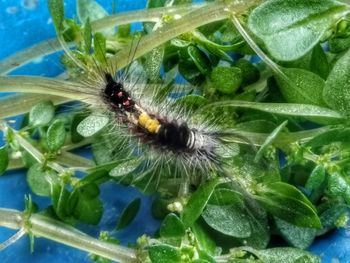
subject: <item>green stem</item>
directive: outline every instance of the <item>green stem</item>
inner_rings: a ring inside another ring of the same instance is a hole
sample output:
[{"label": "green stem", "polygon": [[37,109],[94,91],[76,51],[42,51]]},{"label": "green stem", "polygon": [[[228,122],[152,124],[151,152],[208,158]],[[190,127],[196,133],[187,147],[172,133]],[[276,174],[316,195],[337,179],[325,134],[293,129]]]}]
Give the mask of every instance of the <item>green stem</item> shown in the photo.
[{"label": "green stem", "polygon": [[[93,32],[99,31],[120,25],[138,22],[157,22],[163,14],[183,14],[196,9],[202,6],[202,5],[186,5],[178,7],[166,7],[156,8],[138,11],[124,12],[126,13],[106,17],[92,22],[91,25]],[[19,67],[23,66],[40,57],[46,56],[62,50],[62,47],[57,38],[53,38],[18,52],[2,61],[0,61],[0,75],[4,75],[14,70]],[[69,43],[68,46],[74,46],[74,43]]]},{"label": "green stem", "polygon": [[[72,153],[64,151],[63,151],[55,158],[55,162],[68,168],[71,170],[80,171],[86,172],[88,170],[94,167],[95,167],[95,163],[91,160]],[[12,170],[24,168],[23,160],[19,159],[10,159],[10,161],[7,170]]]},{"label": "green stem", "polygon": [[86,93],[86,89],[83,88],[81,84],[78,83],[61,80],[50,78],[27,76],[18,76],[14,77],[6,76],[0,76],[0,92],[13,92],[34,93],[50,95],[58,96],[67,98],[75,100],[84,100],[84,95],[88,99],[94,96]]},{"label": "green stem", "polygon": [[74,170],[85,171],[95,166],[95,163],[91,160],[72,153],[64,151],[62,151],[55,159],[56,162],[62,165]]},{"label": "green stem", "polygon": [[[198,9],[183,16],[179,19],[162,27],[158,30],[141,38],[140,41],[136,41],[125,48],[110,59],[110,63],[117,65],[118,68],[122,68],[129,64],[131,60],[136,59],[147,53],[156,47],[161,45],[175,37],[187,32],[191,31],[201,26],[228,18],[233,10],[238,14],[242,13],[252,6],[262,1],[260,0],[248,0],[244,1],[234,1],[229,5],[225,4],[224,1],[217,1],[206,5]],[[130,58],[130,54],[132,54],[132,58]]]},{"label": "green stem", "polygon": [[[282,133],[278,136],[274,142],[274,145],[277,147],[281,146],[283,148],[287,144],[293,143],[298,141],[302,143],[330,129],[327,127],[323,127],[321,128],[289,133],[286,134]],[[243,131],[238,130],[234,130],[231,134],[229,134],[222,136],[222,140],[228,142],[233,142],[245,144],[250,143],[256,145],[262,145],[270,134],[258,133]]]},{"label": "green stem", "polygon": [[51,168],[60,174],[65,172],[67,170],[66,169],[57,163],[52,161],[47,162],[45,156],[29,142],[23,137],[15,130],[6,126],[2,128],[5,134],[7,134],[9,129],[11,130],[15,139],[23,149],[27,151],[37,162],[42,163],[42,164],[46,162],[47,165],[47,166]]},{"label": "green stem", "polygon": [[22,114],[28,112],[35,105],[41,101],[47,100],[52,101],[54,105],[62,104],[71,100],[66,98],[50,95],[42,94],[39,96],[36,94],[16,94],[18,95],[7,96],[0,99],[0,120],[5,118]]},{"label": "green stem", "polygon": [[21,229],[25,223],[29,227],[28,231],[35,236],[46,238],[72,247],[116,261],[128,263],[137,263],[138,262],[136,251],[122,246],[105,242],[91,237],[68,225],[56,220],[37,214],[32,214],[26,223],[22,212],[15,210],[0,208],[0,225],[8,228],[17,229]]}]

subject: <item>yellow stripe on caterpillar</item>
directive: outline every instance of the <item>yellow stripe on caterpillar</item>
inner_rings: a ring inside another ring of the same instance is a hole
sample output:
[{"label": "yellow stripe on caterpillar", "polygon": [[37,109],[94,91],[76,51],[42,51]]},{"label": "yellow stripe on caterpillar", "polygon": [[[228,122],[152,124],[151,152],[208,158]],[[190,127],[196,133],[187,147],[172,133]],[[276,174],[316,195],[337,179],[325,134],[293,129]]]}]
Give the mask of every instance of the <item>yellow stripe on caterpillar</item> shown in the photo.
[{"label": "yellow stripe on caterpillar", "polygon": [[138,119],[138,122],[141,127],[145,128],[148,132],[153,134],[157,132],[159,130],[160,126],[160,124],[158,120],[154,118],[151,118],[147,113],[143,112],[144,113],[141,113]]}]

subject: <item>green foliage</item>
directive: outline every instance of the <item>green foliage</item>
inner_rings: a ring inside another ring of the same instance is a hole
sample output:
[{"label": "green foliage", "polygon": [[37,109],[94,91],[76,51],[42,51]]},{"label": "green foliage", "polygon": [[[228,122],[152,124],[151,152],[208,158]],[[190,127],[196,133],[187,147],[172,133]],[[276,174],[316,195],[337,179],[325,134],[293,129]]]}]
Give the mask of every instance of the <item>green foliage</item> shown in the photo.
[{"label": "green foliage", "polygon": [[77,14],[79,19],[81,23],[87,23],[88,20],[93,21],[94,21],[109,15],[108,14],[104,8],[95,1],[87,0],[77,0],[76,3]]},{"label": "green foliage", "polygon": [[181,237],[185,235],[185,228],[182,222],[181,221],[175,214],[171,213],[164,218],[164,219],[160,228],[160,236],[163,237],[167,238],[172,237]]},{"label": "green foliage", "polygon": [[140,208],[141,203],[141,199],[139,198],[135,198],[137,199],[132,200],[128,205],[122,212],[118,221],[116,229],[119,230],[124,228],[128,226],[133,220],[136,216]]},{"label": "green foliage", "polygon": [[198,219],[206,205],[212,194],[215,188],[218,183],[218,180],[212,180],[200,186],[198,190],[194,193],[191,196],[182,214],[181,218],[186,228],[190,226]]},{"label": "green foliage", "polygon": [[309,104],[321,106],[325,106],[325,102],[323,100],[323,93],[325,82],[322,78],[315,74],[306,70],[289,68],[282,71],[288,76],[288,80],[278,77],[276,78],[279,85],[280,90],[286,100],[291,103],[296,103]]},{"label": "green foliage", "polygon": [[223,94],[230,95],[234,94],[240,86],[242,82],[242,72],[239,68],[235,67],[216,67],[212,72],[210,76],[212,83],[213,81],[213,86],[221,93]]},{"label": "green foliage", "polygon": [[[316,237],[344,224],[350,202],[350,159],[349,98],[350,46],[349,5],[331,0],[276,0],[263,2],[236,15],[254,42],[277,63],[273,73],[265,64],[266,60],[252,63],[255,48],[248,45],[229,19],[217,21],[181,35],[173,31],[174,38],[156,47],[150,41],[138,46],[137,52],[152,47],[137,63],[141,80],[151,84],[141,96],[155,96],[155,106],[163,104],[163,99],[194,120],[213,127],[215,138],[223,147],[216,149],[215,162],[210,173],[205,175],[201,169],[184,171],[175,164],[165,168],[148,162],[146,147],[125,147],[129,142],[143,144],[143,140],[125,140],[118,125],[108,125],[116,120],[114,115],[104,115],[102,111],[70,114],[57,112],[53,103],[48,101],[38,103],[30,111],[18,132],[0,123],[6,143],[0,150],[0,174],[13,167],[18,167],[21,160],[29,168],[26,179],[33,194],[51,198],[50,215],[70,224],[98,224],[103,214],[103,204],[100,198],[100,184],[110,181],[135,187],[147,194],[158,191],[160,201],[154,206],[161,223],[155,238],[141,237],[137,245],[140,262],[166,263],[263,262],[319,262],[319,258],[304,251]],[[120,25],[116,28],[94,31],[109,19],[98,20],[108,15],[103,6],[92,0],[77,0],[77,20],[64,18],[63,1],[48,1],[56,31],[77,48],[69,54],[89,69],[109,67],[109,58],[118,53],[124,44],[133,44],[141,37],[141,42],[152,34],[161,38],[165,28],[173,23],[188,25],[192,22],[181,10],[181,20],[164,10],[158,23],[145,22],[143,32],[133,33],[131,24]],[[141,198],[136,198],[127,205],[119,218],[115,229],[119,230],[131,225],[141,206]],[[72,81],[85,79],[81,69],[65,55],[62,60]],[[95,165],[68,151],[92,143],[92,151]],[[151,8],[192,2],[187,0],[171,1],[149,0],[146,7]],[[292,248],[269,248],[274,240],[274,235],[280,235]],[[177,74],[193,85],[173,86]],[[99,238],[112,243],[118,243],[108,232]],[[319,129],[306,129],[311,121],[323,124]],[[98,255],[92,255],[97,262],[111,262]],[[281,154],[288,160],[283,168],[279,165]],[[131,48],[128,59],[132,60],[135,51]],[[173,158],[182,158],[176,148]],[[135,74],[134,68],[126,68],[127,73]],[[187,6],[195,15],[197,10]],[[113,134],[107,127],[113,127]],[[157,146],[158,153],[163,151]]]},{"label": "green foliage", "polygon": [[350,111],[349,105],[350,97],[348,93],[348,89],[350,88],[350,49],[336,62],[326,82],[323,94],[325,102],[333,109],[337,110],[346,116],[349,116],[349,109]]},{"label": "green foliage", "polygon": [[29,114],[29,124],[33,126],[42,126],[46,125],[53,119],[55,111],[53,104],[49,101],[43,101],[34,106],[31,110]]},{"label": "green foliage", "polygon": [[226,235],[235,237],[240,238],[245,238],[251,236],[251,229],[249,221],[243,207],[231,205],[220,206],[208,204],[202,214],[203,217],[207,224],[216,230]]},{"label": "green foliage", "polygon": [[62,0],[49,0],[48,3],[49,10],[55,27],[57,32],[60,32],[64,18],[64,5]]},{"label": "green foliage", "polygon": [[268,211],[274,215],[286,221],[301,227],[320,228],[321,224],[319,219],[317,215],[317,211],[308,199],[298,190],[294,187],[288,184],[280,182],[275,182],[277,183],[272,183],[262,186],[257,189],[257,194],[254,198]]},{"label": "green foliage", "polygon": [[8,152],[8,148],[5,146],[1,147],[0,148],[0,175],[4,173],[6,170],[8,166],[9,162]]},{"label": "green foliage", "polygon": [[283,262],[288,263],[296,263],[300,262],[309,263],[319,263],[321,262],[319,258],[306,251],[294,248],[272,248],[262,251],[260,251],[256,252],[256,253],[260,259],[264,262],[275,263]]},{"label": "green foliage", "polygon": [[66,137],[66,132],[64,122],[61,120],[57,119],[50,125],[47,131],[46,140],[48,147],[50,151],[56,151],[58,150],[64,145]]},{"label": "green foliage", "polygon": [[106,39],[102,33],[97,32],[94,36],[94,49],[95,53],[94,54],[97,60],[103,64],[104,63],[106,63]]},{"label": "green foliage", "polygon": [[178,250],[174,247],[167,245],[156,245],[151,247],[150,247],[148,252],[149,254],[150,259],[152,263],[181,263],[181,255]]},{"label": "green foliage", "polygon": [[251,31],[258,37],[263,40],[267,48],[273,57],[279,60],[283,60],[287,61],[294,60],[304,55],[316,45],[320,41],[327,29],[335,23],[339,18],[345,14],[347,7],[345,4],[330,0],[321,1],[313,0],[308,1],[292,0],[278,0],[274,1],[268,1],[255,9],[250,15],[248,24]]},{"label": "green foliage", "polygon": [[51,187],[57,183],[59,179],[58,180],[57,174],[50,170],[45,168],[41,164],[37,163],[33,165],[32,165],[28,171],[27,174],[27,180],[28,184],[33,192],[38,195],[43,196],[50,196],[51,194]]},{"label": "green foliage", "polygon": [[109,120],[107,116],[95,115],[90,115],[80,122],[78,126],[77,127],[77,132],[84,137],[88,137],[92,136],[97,133],[101,130],[107,125]]},{"label": "green foliage", "polygon": [[305,249],[309,247],[312,243],[314,239],[316,236],[317,231],[315,228],[311,228],[299,227],[277,218],[275,218],[276,227],[278,231],[279,231],[281,235],[291,246],[296,247],[301,249]]}]

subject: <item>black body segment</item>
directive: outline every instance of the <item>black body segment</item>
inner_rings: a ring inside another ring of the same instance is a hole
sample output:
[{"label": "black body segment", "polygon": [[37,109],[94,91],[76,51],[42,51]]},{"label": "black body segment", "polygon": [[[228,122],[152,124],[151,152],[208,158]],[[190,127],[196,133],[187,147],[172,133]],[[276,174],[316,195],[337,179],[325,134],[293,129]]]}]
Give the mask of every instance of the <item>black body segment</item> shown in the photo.
[{"label": "black body segment", "polygon": [[186,149],[187,147],[188,142],[190,134],[190,130],[185,123],[181,124],[180,126],[175,123],[163,123],[160,128],[157,134],[157,140],[160,144],[165,145],[167,145],[175,149]]}]

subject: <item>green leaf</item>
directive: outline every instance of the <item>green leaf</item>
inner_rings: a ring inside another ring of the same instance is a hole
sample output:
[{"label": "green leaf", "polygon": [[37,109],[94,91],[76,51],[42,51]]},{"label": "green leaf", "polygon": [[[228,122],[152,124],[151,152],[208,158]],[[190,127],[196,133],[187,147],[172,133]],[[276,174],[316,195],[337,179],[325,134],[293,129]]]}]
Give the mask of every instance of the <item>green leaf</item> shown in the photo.
[{"label": "green leaf", "polygon": [[52,185],[60,183],[59,182],[58,175],[54,172],[49,170],[45,170],[45,168],[39,163],[35,163],[35,164],[31,166],[27,173],[27,182],[31,189],[34,193],[40,196],[49,196],[51,195],[51,191]]},{"label": "green leaf", "polygon": [[181,255],[179,251],[174,247],[167,245],[162,245],[164,244],[160,245],[151,246],[148,251],[149,255],[149,257],[152,263],[181,263]]},{"label": "green leaf", "polygon": [[215,179],[210,181],[206,183],[201,185],[191,196],[188,201],[188,202],[184,208],[181,218],[185,228],[189,227],[198,219],[206,205],[215,188],[218,183],[218,179],[217,178]]},{"label": "green leaf", "polygon": [[313,170],[310,175],[305,185],[306,188],[312,190],[319,188],[324,182],[326,178],[326,173],[325,169],[323,165],[317,165]]},{"label": "green leaf", "polygon": [[349,37],[343,38],[334,38],[329,40],[329,46],[330,52],[335,53],[339,53],[347,50],[350,46],[350,35]]},{"label": "green leaf", "polygon": [[127,207],[123,210],[119,219],[118,222],[116,229],[119,230],[123,229],[124,228],[130,224],[133,221],[137,214],[140,208],[141,203],[141,199],[139,198],[135,198],[134,200],[129,203]]},{"label": "green leaf", "polygon": [[240,59],[234,63],[234,67],[236,67],[240,69],[242,73],[242,81],[241,85],[244,87],[253,83],[254,83],[259,80],[260,76],[260,72],[259,71],[253,64],[248,61],[244,59]]},{"label": "green leaf", "polygon": [[337,119],[341,120],[341,119],[345,118],[337,112],[329,109],[313,105],[306,104],[284,103],[265,103],[242,101],[231,100],[229,101],[221,101],[218,103],[213,103],[208,105],[207,107],[212,107],[217,106],[224,107],[228,106],[233,107],[253,109],[271,113],[290,116],[315,117],[321,117],[333,119]]},{"label": "green leaf", "polygon": [[328,0],[318,1],[320,0],[311,0],[307,1],[299,0],[276,0],[274,1],[268,1],[260,5],[250,14],[248,22],[249,29],[258,37],[263,40],[268,50],[274,58],[278,60],[287,61],[294,60],[304,55],[316,45],[321,39],[326,31],[341,17],[346,14],[347,6],[339,2]]},{"label": "green leaf", "polygon": [[224,67],[220,66],[215,68],[214,68],[212,72],[211,73],[210,78],[213,84],[213,85],[220,93],[230,95],[230,94],[234,94],[240,86],[242,82],[242,70],[236,67]]},{"label": "green leaf", "polygon": [[263,250],[257,251],[256,250],[254,254],[258,256],[263,262],[274,263],[282,263],[280,262],[287,263],[320,263],[321,261],[319,257],[314,255],[309,252],[299,249],[295,248],[283,247],[277,247],[279,248],[274,248]]},{"label": "green leaf", "polygon": [[99,197],[99,193],[100,193],[99,189],[97,185],[93,183],[74,189],[70,195],[68,200],[66,202],[66,212],[68,215],[72,214],[76,219],[82,222],[89,224],[94,224],[94,225],[98,224],[102,216],[103,212],[103,206],[102,202]]},{"label": "green leaf", "polygon": [[209,235],[206,230],[202,227],[202,225],[197,222],[195,222],[191,227],[191,229],[196,238],[198,245],[201,250],[205,251],[211,255],[214,255],[216,251],[216,244],[213,240]]},{"label": "green leaf", "polygon": [[321,45],[316,45],[314,49],[312,51],[310,63],[310,70],[316,74],[317,74],[322,78],[326,80],[329,74],[330,70],[330,66],[326,55]]},{"label": "green leaf", "polygon": [[350,128],[334,128],[336,129],[329,130],[316,136],[306,143],[306,146],[311,147],[320,147],[326,145],[328,145],[335,142],[349,143],[350,141]]},{"label": "green leaf", "polygon": [[245,245],[259,249],[266,248],[270,240],[270,228],[268,224],[268,216],[265,210],[254,200],[250,198],[246,198],[244,204],[245,211],[248,216],[249,221],[251,228],[251,236],[247,238],[243,238],[241,241],[243,245]]},{"label": "green leaf", "polygon": [[52,120],[54,116],[55,110],[54,106],[51,101],[44,101],[35,105],[31,110],[29,114],[29,125],[36,127],[37,126],[42,126],[46,125]]},{"label": "green leaf", "polygon": [[74,143],[78,143],[80,142],[85,138],[77,132],[77,127],[82,120],[87,117],[87,115],[82,113],[79,113],[74,115],[72,120],[71,122],[70,129],[70,133],[71,141]]},{"label": "green leaf", "polygon": [[68,204],[69,204],[69,200],[70,192],[66,189],[64,184],[51,184],[51,192],[52,204],[55,212],[58,217],[63,220],[67,220],[69,215],[68,211],[67,211],[69,207]]},{"label": "green leaf", "polygon": [[273,132],[271,132],[259,149],[255,156],[254,161],[257,162],[262,158],[264,153],[267,149],[273,142],[275,140],[285,127],[287,125],[288,121],[286,120],[277,127],[275,128]]},{"label": "green leaf", "polygon": [[313,228],[309,228],[299,227],[291,224],[285,221],[278,218],[275,218],[276,228],[278,229],[282,236],[291,246],[303,249],[305,249],[311,245],[315,237],[316,237],[317,229]]},{"label": "green leaf", "polygon": [[129,174],[135,170],[141,163],[141,160],[139,159],[129,159],[131,160],[126,160],[123,162],[116,165],[109,173],[110,176],[116,178],[120,178],[125,176]]},{"label": "green leaf", "polygon": [[323,100],[323,93],[325,82],[322,78],[315,74],[309,71],[303,69],[293,68],[286,68],[282,70],[288,78],[288,80],[279,76],[275,76],[280,90],[283,96],[288,102],[295,103],[311,104],[319,106],[327,106]]},{"label": "green leaf", "polygon": [[92,45],[92,30],[91,26],[90,19],[87,19],[84,25],[84,45],[85,53],[89,55],[91,51]]},{"label": "green leaf", "polygon": [[220,206],[207,204],[205,209],[202,214],[203,218],[208,225],[214,229],[226,235],[239,238],[245,238],[251,236],[251,228],[246,214],[243,208],[238,206],[230,205]]},{"label": "green leaf", "polygon": [[91,115],[87,117],[82,121],[81,121],[77,127],[77,132],[84,137],[89,137],[94,135],[100,131],[108,124],[109,118],[105,116],[97,115]]},{"label": "green leaf", "polygon": [[158,47],[153,49],[145,55],[144,69],[147,76],[150,80],[155,82],[159,80],[160,78],[160,71],[162,64],[164,56],[164,46],[160,46]]},{"label": "green leaf", "polygon": [[0,147],[0,175],[1,175],[5,172],[7,168],[9,163],[8,150],[7,146],[6,145],[2,147]]},{"label": "green leaf", "polygon": [[48,147],[50,151],[56,151],[58,150],[64,145],[67,133],[66,132],[64,122],[61,120],[57,119],[50,125],[47,131],[47,135],[46,140]]},{"label": "green leaf", "polygon": [[266,210],[275,216],[297,226],[303,227],[316,228],[320,228],[321,224],[317,214],[316,210],[312,204],[298,189],[293,186],[286,183],[280,182],[275,182],[264,185],[260,185],[256,190],[258,191],[254,197]]},{"label": "green leaf", "polygon": [[349,50],[337,61],[328,77],[324,90],[323,96],[324,100],[332,109],[337,110],[346,116],[350,116],[350,93],[348,92],[350,89],[350,50]]},{"label": "green leaf", "polygon": [[224,188],[216,188],[210,198],[207,204],[221,206],[229,205],[233,205],[241,207],[245,206],[244,205],[244,203],[242,199],[242,194],[233,190]]},{"label": "green leaf", "polygon": [[[93,199],[99,196],[100,192],[99,187],[94,183],[87,183],[82,186],[78,188],[79,193],[85,198],[88,199]],[[85,176],[84,179],[86,178]]]},{"label": "green leaf", "polygon": [[94,34],[94,54],[97,60],[102,63],[106,64],[107,62],[106,54],[107,50],[106,43],[106,39],[102,33],[98,32]]},{"label": "green leaf", "polygon": [[77,0],[76,2],[77,14],[80,21],[80,22],[85,23],[89,20],[94,21],[102,18],[109,15],[107,11],[99,4],[96,1],[92,0]]},{"label": "green leaf", "polygon": [[187,81],[193,85],[197,85],[201,84],[204,80],[205,79],[203,75],[198,69],[194,62],[191,60],[181,60],[179,64],[178,63],[178,68],[179,72]]},{"label": "green leaf", "polygon": [[64,5],[63,0],[48,0],[48,6],[53,22],[57,32],[60,32],[64,18]]},{"label": "green leaf", "polygon": [[184,236],[186,232],[185,233],[185,228],[183,224],[179,218],[175,214],[171,213],[167,215],[163,221],[160,228],[160,236],[165,238],[180,237]]},{"label": "green leaf", "polygon": [[347,204],[350,204],[350,181],[349,179],[342,176],[342,175],[338,173],[334,173],[329,176],[328,187],[329,193],[334,196],[336,196],[343,197]]},{"label": "green leaf", "polygon": [[320,218],[323,228],[319,230],[317,234],[320,235],[324,234],[330,230],[336,227],[337,227],[337,220],[343,216],[343,215],[347,215],[348,213],[349,206],[341,203],[342,204],[338,204],[334,203],[336,204],[331,204],[330,208],[326,210],[321,213]]},{"label": "green leaf", "polygon": [[197,67],[200,72],[205,75],[206,74],[210,71],[211,67],[211,63],[205,53],[195,46],[191,45],[187,47],[187,51],[189,55]]}]

